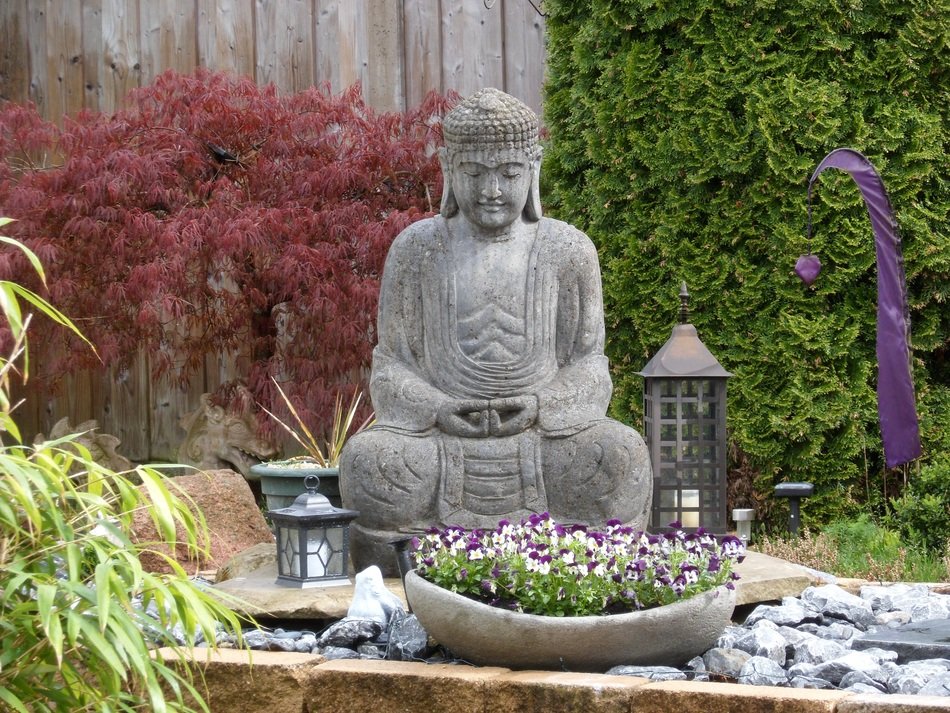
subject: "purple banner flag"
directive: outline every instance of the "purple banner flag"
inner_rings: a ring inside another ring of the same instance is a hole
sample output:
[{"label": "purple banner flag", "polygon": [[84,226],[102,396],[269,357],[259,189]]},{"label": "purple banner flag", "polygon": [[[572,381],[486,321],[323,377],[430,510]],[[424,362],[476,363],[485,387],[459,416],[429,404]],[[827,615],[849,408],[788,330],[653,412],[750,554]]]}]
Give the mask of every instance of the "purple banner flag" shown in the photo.
[{"label": "purple banner flag", "polygon": [[[910,358],[910,325],[903,260],[897,224],[882,180],[870,162],[859,152],[846,148],[839,148],[828,154],[817,167],[810,179],[808,187],[809,241],[811,232],[811,196],[813,183],[826,168],[838,168],[849,173],[861,191],[871,222],[875,239],[878,275],[877,334],[878,383],[877,388],[879,418],[887,467],[895,467],[919,457],[921,449]],[[798,261],[806,275],[801,277],[816,277],[818,268],[807,261],[808,255]],[[814,269],[814,276],[807,273],[810,266]]]}]

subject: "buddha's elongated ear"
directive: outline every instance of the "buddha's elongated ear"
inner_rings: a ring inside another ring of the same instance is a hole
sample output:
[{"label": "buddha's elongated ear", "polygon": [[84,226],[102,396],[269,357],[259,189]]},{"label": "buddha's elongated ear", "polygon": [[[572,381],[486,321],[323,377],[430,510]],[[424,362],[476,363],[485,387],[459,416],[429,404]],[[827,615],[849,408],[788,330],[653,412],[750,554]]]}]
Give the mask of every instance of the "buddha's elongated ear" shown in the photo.
[{"label": "buddha's elongated ear", "polygon": [[443,147],[439,149],[439,159],[443,175],[443,190],[440,210],[440,214],[445,218],[451,218],[458,214],[459,208],[452,186],[452,175],[451,158],[449,157],[447,149]]},{"label": "buddha's elongated ear", "polygon": [[539,155],[536,159],[532,160],[530,165],[531,177],[531,181],[525,206],[523,210],[523,215],[525,219],[533,222],[540,220],[542,213],[542,208],[540,200],[540,170],[541,160]]}]

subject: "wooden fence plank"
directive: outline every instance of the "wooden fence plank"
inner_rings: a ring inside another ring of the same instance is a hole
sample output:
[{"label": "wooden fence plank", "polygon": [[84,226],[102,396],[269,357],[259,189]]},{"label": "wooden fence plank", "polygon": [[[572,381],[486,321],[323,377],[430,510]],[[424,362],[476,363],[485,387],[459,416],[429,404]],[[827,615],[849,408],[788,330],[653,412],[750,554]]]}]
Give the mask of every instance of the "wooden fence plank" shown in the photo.
[{"label": "wooden fence plank", "polygon": [[[258,1],[257,5],[258,83],[273,82],[284,93],[290,93],[311,86],[314,81],[314,38],[312,8],[311,0],[284,0],[278,3],[269,3]],[[262,82],[262,71],[265,78]]]},{"label": "wooden fence plank", "polygon": [[542,108],[541,93],[543,84],[538,79],[543,78],[545,65],[544,28],[543,16],[526,0],[498,0],[504,3],[503,8],[505,91],[523,101],[536,112],[540,113]]},{"label": "wooden fence plank", "polygon": [[24,103],[29,100],[30,72],[29,60],[28,31],[29,21],[27,0],[6,0],[0,4],[0,100],[6,100],[17,103]]},{"label": "wooden fence plank", "polygon": [[103,85],[102,108],[103,112],[113,112],[120,107],[129,90],[140,85],[141,79],[141,42],[139,29],[138,0],[102,0],[102,41]]},{"label": "wooden fence plank", "polygon": [[140,61],[141,71],[141,81],[143,85],[151,83],[161,72],[171,69],[181,72],[191,72],[197,64],[196,22],[194,17],[195,3],[176,0],[147,0],[140,5],[141,44],[142,56]]},{"label": "wooden fence plank", "polygon": [[254,26],[252,21],[254,9],[252,0],[198,0],[197,59],[199,65],[217,70],[230,71],[240,75],[253,77],[255,72]]},{"label": "wooden fence plank", "polygon": [[82,61],[82,44],[81,26],[82,10],[80,0],[50,0],[47,4],[46,14],[47,30],[47,83],[48,109],[51,117],[56,117],[59,122],[64,115],[75,115],[82,108],[84,96]]},{"label": "wooden fence plank", "polygon": [[388,0],[369,0],[366,12],[368,17],[364,22],[367,49],[365,55],[367,60],[364,84],[364,96],[369,104],[377,109],[385,111],[401,111],[406,110],[404,82],[404,55],[401,49],[402,43],[402,12],[399,3]]},{"label": "wooden fence plank", "polygon": [[328,83],[332,92],[339,93],[347,85],[345,78],[354,78],[357,74],[353,56],[352,41],[341,32],[340,5],[339,0],[315,0],[314,8],[315,72],[321,84]]},{"label": "wooden fence plank", "polygon": [[111,369],[99,377],[101,406],[94,417],[98,419],[103,432],[110,433],[120,438],[122,445],[118,451],[133,461],[144,462],[152,459],[149,442],[150,388],[147,362],[144,355],[140,355],[129,369]]},{"label": "wooden fence plank", "polygon": [[31,0],[28,4],[28,14],[27,31],[29,40],[27,44],[29,56],[28,63],[30,75],[29,98],[36,106],[37,110],[43,117],[53,121],[61,121],[61,117],[53,115],[50,111],[48,96],[49,92],[47,70],[47,41],[46,0]]},{"label": "wooden fence plank", "polygon": [[151,381],[151,390],[148,444],[151,458],[156,460],[177,462],[177,452],[185,434],[179,423],[182,416],[195,410],[200,404],[200,396],[205,392],[204,375],[203,371],[194,375],[186,385],[175,384],[172,378],[167,376],[160,379]]},{"label": "wooden fence plank", "polygon": [[466,96],[483,87],[504,88],[502,28],[502,13],[497,3],[488,7],[483,3],[466,0],[443,0],[442,7],[443,57],[443,90],[453,89]]},{"label": "wooden fence plank", "polygon": [[102,61],[103,49],[103,39],[102,0],[83,0],[82,5],[81,31],[82,35],[82,60],[84,92],[83,101],[83,108],[93,111],[101,110],[103,98],[103,75],[105,68]]},{"label": "wooden fence plank", "polygon": [[405,0],[403,4],[403,27],[405,103],[407,107],[416,106],[421,102],[426,93],[432,89],[445,91],[442,76],[442,38],[439,0]]},{"label": "wooden fence plank", "polygon": [[255,0],[254,20],[255,24],[255,79],[258,84],[264,85],[276,82],[277,64],[276,44],[274,39],[276,18],[276,4],[265,0]]},{"label": "wooden fence plank", "polygon": [[338,61],[339,70],[334,91],[342,91],[359,81],[366,88],[368,82],[368,45],[366,4],[338,0],[337,5],[337,32],[339,52]]}]

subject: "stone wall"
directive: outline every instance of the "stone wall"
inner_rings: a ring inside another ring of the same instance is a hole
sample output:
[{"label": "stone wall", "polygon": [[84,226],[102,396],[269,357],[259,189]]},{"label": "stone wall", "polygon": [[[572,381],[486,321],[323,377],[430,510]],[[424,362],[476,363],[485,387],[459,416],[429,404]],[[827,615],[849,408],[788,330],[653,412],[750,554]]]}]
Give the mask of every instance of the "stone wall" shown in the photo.
[{"label": "stone wall", "polygon": [[[211,713],[259,712],[278,713],[527,713],[573,712],[594,713],[733,713],[918,713],[950,709],[949,698],[921,696],[852,694],[846,692],[751,686],[724,683],[654,682],[634,677],[535,671],[513,671],[501,668],[353,660],[329,661],[313,655],[223,650],[213,654],[205,650],[195,650],[191,658],[198,672],[196,684],[204,693]],[[171,662],[177,658],[176,652],[165,649],[156,653]]]}]

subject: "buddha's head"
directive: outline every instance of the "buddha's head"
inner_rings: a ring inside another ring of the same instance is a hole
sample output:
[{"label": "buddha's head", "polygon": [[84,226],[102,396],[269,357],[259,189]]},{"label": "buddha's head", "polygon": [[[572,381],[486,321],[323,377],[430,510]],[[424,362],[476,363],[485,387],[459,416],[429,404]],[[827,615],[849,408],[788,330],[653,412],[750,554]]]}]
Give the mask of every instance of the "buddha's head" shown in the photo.
[{"label": "buddha's head", "polygon": [[460,103],[447,114],[443,123],[445,146],[440,152],[444,183],[441,212],[444,217],[452,217],[460,211],[470,222],[486,231],[502,230],[513,223],[521,214],[529,221],[537,221],[541,215],[539,192],[540,153],[538,116],[518,99],[493,88],[486,88],[477,92]]}]

